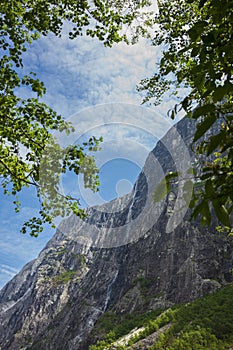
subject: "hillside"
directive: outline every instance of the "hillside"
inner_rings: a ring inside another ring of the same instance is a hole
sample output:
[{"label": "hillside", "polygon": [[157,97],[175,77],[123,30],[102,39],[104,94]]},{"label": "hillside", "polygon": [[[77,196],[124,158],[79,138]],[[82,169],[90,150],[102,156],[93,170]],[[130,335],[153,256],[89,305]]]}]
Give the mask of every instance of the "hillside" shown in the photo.
[{"label": "hillside", "polygon": [[156,318],[155,312],[149,312],[145,314],[126,315],[122,318],[119,318],[110,311],[100,318],[92,332],[92,335],[97,334],[106,333],[102,340],[99,340],[96,344],[89,347],[90,350],[114,349],[119,350],[124,350],[137,349],[144,350],[148,349],[153,350],[158,350],[162,349],[171,350],[207,350],[230,349],[233,344],[233,286],[232,284],[210,295],[206,296],[191,303],[178,305],[161,312]]}]

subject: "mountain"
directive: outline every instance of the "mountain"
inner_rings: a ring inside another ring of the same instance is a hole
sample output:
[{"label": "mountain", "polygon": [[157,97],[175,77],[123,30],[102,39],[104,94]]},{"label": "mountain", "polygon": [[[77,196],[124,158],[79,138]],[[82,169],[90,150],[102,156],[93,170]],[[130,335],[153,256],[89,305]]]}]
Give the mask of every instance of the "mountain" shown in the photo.
[{"label": "mountain", "polygon": [[[192,166],[198,169],[201,161],[196,159],[189,146],[195,132],[195,123],[189,119],[183,119],[168,132],[149,155],[131,193],[104,205],[87,209],[87,218],[83,221],[73,215],[61,223],[56,233],[36,259],[26,265],[0,292],[0,350],[78,350],[84,350],[100,336],[93,333],[93,329],[98,319],[109,312],[119,316],[167,308],[178,303],[188,302],[215,291],[225,285],[232,282],[233,254],[232,239],[214,231],[217,221],[207,228],[200,225],[198,221],[190,221],[190,215],[184,196],[183,177],[192,179],[192,175],[187,170]],[[168,196],[157,202],[153,202],[153,194],[165,172],[177,170],[180,175],[180,181],[174,183]]]}]

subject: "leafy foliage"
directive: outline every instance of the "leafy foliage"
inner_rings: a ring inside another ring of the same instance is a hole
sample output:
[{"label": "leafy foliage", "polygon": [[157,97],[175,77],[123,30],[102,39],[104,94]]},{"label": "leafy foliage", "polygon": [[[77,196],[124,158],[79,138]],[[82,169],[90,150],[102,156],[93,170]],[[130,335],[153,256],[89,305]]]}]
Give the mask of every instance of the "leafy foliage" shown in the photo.
[{"label": "leafy foliage", "polygon": [[97,322],[93,331],[90,336],[97,334],[104,334],[103,339],[99,340],[96,345],[90,346],[90,350],[100,350],[105,348],[116,340],[129,333],[132,329],[141,327],[145,325],[149,325],[151,320],[153,319],[161,313],[161,310],[154,310],[143,314],[141,313],[135,313],[123,315],[119,316],[114,313],[110,311],[106,312]]},{"label": "leafy foliage", "polygon": [[179,306],[173,309],[172,326],[165,334],[161,334],[158,341],[152,347],[153,350],[158,349],[167,349],[171,350],[182,349],[228,349],[233,344],[232,331],[233,333],[232,324],[233,313],[232,306],[232,300],[233,290],[232,285],[230,285],[213,294],[200,299],[192,303]]},{"label": "leafy foliage", "polygon": [[[75,145],[62,149],[52,136],[53,130],[69,133],[73,131],[73,127],[41,100],[47,89],[32,71],[23,76],[23,54],[29,49],[32,42],[51,33],[60,37],[64,22],[68,22],[73,25],[68,38],[73,39],[84,33],[92,37],[96,37],[108,46],[123,40],[129,42],[123,31],[131,27],[132,40],[136,40],[139,35],[146,35],[146,28],[150,25],[149,14],[141,9],[148,4],[148,0],[138,1],[102,1],[96,0],[92,1],[36,0],[2,0],[0,6],[1,11],[0,24],[0,46],[1,50],[0,63],[0,168],[1,184],[5,194],[16,196],[21,189],[26,186],[35,186],[41,203],[40,216],[31,219],[22,227],[23,234],[28,230],[34,237],[43,230],[42,224],[46,222],[52,224],[54,217],[59,215],[64,216],[72,212],[82,217],[84,213],[80,208],[78,199],[67,196],[62,196],[59,192],[59,182],[61,174],[71,170],[76,174],[83,173],[86,186],[96,191],[99,184],[98,177],[98,170],[95,165],[93,156],[88,156],[86,151],[97,151],[100,140],[93,137],[86,144],[79,146]],[[25,99],[21,98],[19,92],[23,85],[32,91],[33,97]],[[14,201],[16,213],[20,210],[20,202],[16,197]],[[41,180],[41,168],[44,172]]]},{"label": "leafy foliage", "polygon": [[59,274],[53,278],[53,283],[56,284],[64,284],[69,282],[76,273],[76,271],[70,270],[66,271],[65,271]]},{"label": "leafy foliage", "polygon": [[[233,55],[232,51],[233,21],[233,0],[162,0],[158,1],[159,12],[155,20],[156,26],[155,35],[152,41],[152,45],[162,45],[163,49],[162,57],[158,65],[158,70],[153,77],[144,79],[139,86],[139,90],[146,91],[144,102],[154,99],[154,103],[159,104],[165,92],[169,91],[177,96],[179,101],[168,114],[174,119],[178,111],[184,110],[187,116],[196,119],[198,123],[194,141],[198,141],[197,154],[208,156],[218,152],[214,162],[203,163],[201,180],[205,183],[203,189],[197,193],[194,188],[192,207],[195,207],[194,216],[202,215],[204,224],[209,224],[211,219],[211,207],[213,207],[221,223],[229,229],[231,224],[230,219],[233,207],[233,170],[232,166],[233,158],[233,117],[232,113],[233,101]],[[208,131],[215,122],[221,120],[221,126],[214,136],[208,135]]]},{"label": "leafy foliage", "polygon": [[[232,304],[233,290],[233,286],[230,285],[210,295],[206,296],[191,303],[176,306],[167,310],[155,318],[155,315],[148,313],[144,323],[134,324],[128,329],[128,333],[134,328],[144,326],[144,331],[140,332],[137,336],[130,339],[125,348],[130,349],[134,343],[144,339],[149,335],[158,330],[165,325],[171,325],[164,332],[160,332],[157,341],[149,348],[152,350],[169,350],[188,349],[192,350],[197,349],[201,350],[212,349],[229,349],[233,344],[233,308]],[[107,349],[115,348],[115,345],[111,345],[125,333],[116,335],[114,329],[114,325],[111,329],[111,323],[108,323],[109,327],[109,332],[107,337],[90,347],[90,350]],[[143,314],[140,319],[143,320]]]}]

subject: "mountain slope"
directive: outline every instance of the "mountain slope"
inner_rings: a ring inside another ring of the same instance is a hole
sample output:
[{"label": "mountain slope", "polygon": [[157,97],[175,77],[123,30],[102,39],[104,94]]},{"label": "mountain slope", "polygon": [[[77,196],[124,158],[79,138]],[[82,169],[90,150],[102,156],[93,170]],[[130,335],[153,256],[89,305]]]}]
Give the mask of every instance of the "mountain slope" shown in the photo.
[{"label": "mountain slope", "polygon": [[154,190],[166,171],[177,170],[185,172],[192,165],[197,166],[194,155],[188,155],[186,149],[193,137],[195,126],[192,120],[183,119],[165,135],[150,154],[131,194],[113,201],[103,206],[88,209],[89,215],[85,222],[74,216],[62,222],[56,234],[41,253],[37,259],[27,264],[21,272],[0,291],[0,345],[2,350],[36,349],[69,350],[86,349],[95,339],[89,335],[100,316],[110,310],[117,315],[161,309],[182,302],[187,302],[211,292],[232,281],[233,252],[231,239],[216,233],[214,227],[204,228],[196,221],[189,221],[189,214],[180,193],[179,184],[175,186],[169,195],[158,203],[154,203],[152,199]]},{"label": "mountain slope", "polygon": [[113,316],[107,315],[103,315],[96,324],[99,334],[101,329],[106,332],[106,324],[103,320],[112,317],[113,320],[111,328],[107,328],[107,333],[103,340],[98,341],[95,345],[91,346],[89,350],[115,349],[122,350],[126,349],[130,350],[137,349],[144,350],[148,349],[155,350],[163,349],[170,350],[185,350],[189,349],[210,350],[229,349],[233,344],[233,306],[232,302],[233,296],[233,286],[232,284],[210,295],[206,296],[191,303],[178,305],[163,312],[157,317],[151,313],[143,314],[135,318],[134,322],[129,328],[130,320],[126,315],[124,320],[120,320]]}]

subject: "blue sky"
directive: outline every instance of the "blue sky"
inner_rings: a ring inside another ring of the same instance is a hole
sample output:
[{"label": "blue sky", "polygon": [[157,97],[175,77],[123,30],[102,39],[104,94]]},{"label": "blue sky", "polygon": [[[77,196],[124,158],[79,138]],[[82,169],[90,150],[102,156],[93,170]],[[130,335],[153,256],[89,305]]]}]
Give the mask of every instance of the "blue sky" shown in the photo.
[{"label": "blue sky", "polygon": [[[143,78],[152,75],[160,55],[160,48],[151,47],[147,41],[142,39],[134,46],[119,44],[111,48],[105,48],[101,43],[94,39],[83,37],[70,41],[65,34],[68,28],[60,39],[51,35],[34,43],[24,58],[26,72],[35,71],[40,79],[45,82],[47,92],[43,100],[75,125],[76,132],[67,139],[60,135],[58,137],[61,143],[79,143],[86,140],[92,135],[105,137],[102,149],[97,155],[97,164],[100,169],[101,188],[99,194],[94,194],[89,190],[85,190],[81,179],[74,178],[70,175],[63,179],[63,190],[67,193],[78,195],[84,207],[105,202],[130,191],[145,160],[148,153],[155,145],[157,140],[169,129],[171,122],[166,116],[166,111],[175,103],[172,98],[167,99],[159,106],[153,109],[141,105],[142,98],[136,90],[136,85]],[[38,204],[34,189],[22,191],[21,197],[23,204],[20,214],[15,214],[11,203],[11,199],[0,194],[1,207],[0,216],[0,288],[19,271],[25,263],[36,257],[55,231],[48,228],[36,239],[19,233],[22,223],[36,213],[38,209]],[[21,91],[23,98],[30,95],[26,88]]]}]

